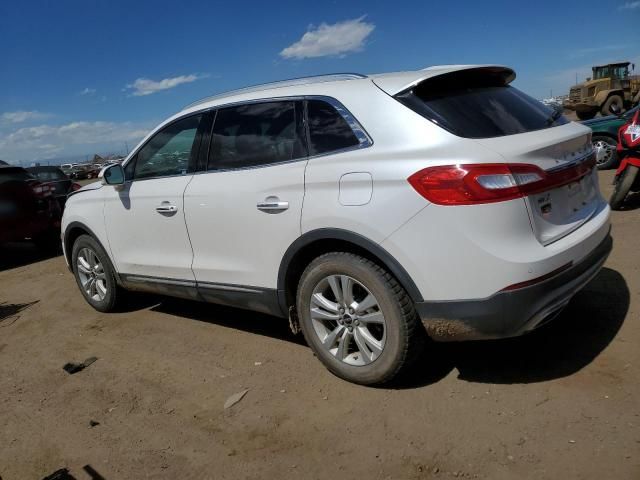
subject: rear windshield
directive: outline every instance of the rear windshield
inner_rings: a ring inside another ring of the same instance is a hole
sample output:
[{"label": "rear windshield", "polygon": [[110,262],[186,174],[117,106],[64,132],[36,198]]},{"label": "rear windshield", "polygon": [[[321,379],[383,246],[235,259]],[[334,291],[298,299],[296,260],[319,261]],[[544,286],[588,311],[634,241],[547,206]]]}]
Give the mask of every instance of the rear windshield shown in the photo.
[{"label": "rear windshield", "polygon": [[56,181],[67,180],[68,177],[60,170],[56,169],[57,170],[51,170],[31,171],[31,174],[41,181],[45,182],[50,181]]},{"label": "rear windshield", "polygon": [[12,168],[6,169],[2,168],[0,171],[0,184],[11,181],[19,181],[32,180],[33,178],[28,172],[20,168]]},{"label": "rear windshield", "polygon": [[455,135],[468,138],[487,138],[505,136],[539,130],[567,123],[567,119],[559,112],[530,97],[517,89],[506,84],[501,76],[469,71],[443,75],[425,81],[410,90],[398,94],[395,98],[406,106]]}]

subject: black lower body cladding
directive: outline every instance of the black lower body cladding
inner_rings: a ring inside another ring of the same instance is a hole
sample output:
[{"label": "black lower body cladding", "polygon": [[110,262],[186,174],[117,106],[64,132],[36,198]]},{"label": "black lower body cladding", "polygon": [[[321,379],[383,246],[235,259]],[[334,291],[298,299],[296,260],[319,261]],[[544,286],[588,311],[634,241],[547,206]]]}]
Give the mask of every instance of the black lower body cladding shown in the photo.
[{"label": "black lower body cladding", "polygon": [[583,261],[540,283],[515,290],[499,292],[487,299],[439,302],[418,302],[416,308],[429,335],[436,341],[455,341],[506,338],[521,335],[538,327],[550,320],[565,307],[573,296],[582,288],[599,272],[611,251],[613,242],[611,236],[607,236]]}]

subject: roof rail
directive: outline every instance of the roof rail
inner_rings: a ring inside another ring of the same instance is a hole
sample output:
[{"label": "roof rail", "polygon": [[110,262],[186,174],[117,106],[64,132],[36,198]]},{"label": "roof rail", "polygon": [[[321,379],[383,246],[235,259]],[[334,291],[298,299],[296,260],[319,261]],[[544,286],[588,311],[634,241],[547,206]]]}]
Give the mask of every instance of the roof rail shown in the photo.
[{"label": "roof rail", "polygon": [[254,85],[224,92],[211,96],[203,98],[184,107],[184,109],[190,108],[216,99],[243,93],[249,93],[274,88],[282,88],[292,86],[345,80],[366,79],[366,75],[355,73],[336,73],[332,74],[327,74],[296,78]]}]

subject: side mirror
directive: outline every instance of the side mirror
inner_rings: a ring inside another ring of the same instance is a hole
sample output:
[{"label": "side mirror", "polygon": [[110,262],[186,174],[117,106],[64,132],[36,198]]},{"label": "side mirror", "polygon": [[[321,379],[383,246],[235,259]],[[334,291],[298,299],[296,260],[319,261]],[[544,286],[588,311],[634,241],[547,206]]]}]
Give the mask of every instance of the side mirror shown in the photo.
[{"label": "side mirror", "polygon": [[102,183],[105,185],[112,185],[116,186],[120,185],[124,185],[125,181],[125,176],[123,167],[119,164],[115,164],[107,167],[103,169],[101,173],[98,175],[102,177]]},{"label": "side mirror", "polygon": [[615,115],[619,116],[622,112],[622,111],[618,105],[616,104],[611,104],[610,107],[610,111]]}]

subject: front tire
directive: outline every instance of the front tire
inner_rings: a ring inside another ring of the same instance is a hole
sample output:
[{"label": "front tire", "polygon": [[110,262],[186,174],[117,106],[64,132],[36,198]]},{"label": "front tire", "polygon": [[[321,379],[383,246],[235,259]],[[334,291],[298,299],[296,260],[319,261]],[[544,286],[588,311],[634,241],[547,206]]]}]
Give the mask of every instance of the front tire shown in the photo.
[{"label": "front tire", "polygon": [[616,150],[617,142],[614,138],[607,136],[597,135],[592,137],[592,144],[595,151],[598,171],[612,168],[616,165],[618,160]]},{"label": "front tire", "polygon": [[620,178],[617,179],[613,193],[610,199],[610,205],[613,210],[620,210],[626,197],[630,190],[637,176],[639,168],[633,165],[628,165],[621,174]]},{"label": "front tire", "polygon": [[94,238],[88,235],[80,235],[73,245],[71,259],[73,271],[78,286],[86,301],[95,309],[101,312],[110,312],[115,310],[124,293],[117,283],[114,269],[106,252]]},{"label": "front tire", "polygon": [[357,255],[344,252],[333,252],[322,255],[311,262],[302,274],[297,293],[297,309],[302,330],[307,343],[326,367],[337,376],[354,383],[370,385],[387,383],[412,364],[422,350],[426,334],[409,296],[396,279],[376,263]]}]

